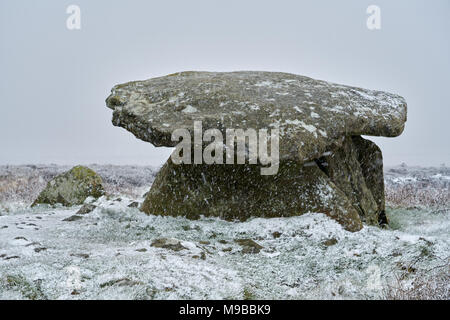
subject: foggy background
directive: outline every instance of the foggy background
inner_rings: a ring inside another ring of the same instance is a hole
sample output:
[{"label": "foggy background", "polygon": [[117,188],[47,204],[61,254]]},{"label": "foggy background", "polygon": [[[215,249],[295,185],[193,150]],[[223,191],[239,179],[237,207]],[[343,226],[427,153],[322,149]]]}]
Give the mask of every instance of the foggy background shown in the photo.
[{"label": "foggy background", "polygon": [[[96,163],[161,165],[170,154],[170,149],[158,148],[137,139],[130,133],[111,124],[112,111],[106,107],[104,101],[114,85],[132,80],[145,79],[185,70],[220,71],[253,70],[279,71],[299,74],[338,83],[401,94],[408,102],[408,120],[404,134],[396,138],[372,138],[382,149],[386,164],[431,165],[450,164],[449,130],[450,108],[450,0],[418,1],[351,0],[341,1],[210,1],[99,1],[48,1],[0,0],[0,164],[26,164],[35,163],[82,164]],[[81,9],[81,30],[66,29],[66,7],[76,3]],[[368,31],[366,8],[373,3],[381,8],[381,30]]]}]

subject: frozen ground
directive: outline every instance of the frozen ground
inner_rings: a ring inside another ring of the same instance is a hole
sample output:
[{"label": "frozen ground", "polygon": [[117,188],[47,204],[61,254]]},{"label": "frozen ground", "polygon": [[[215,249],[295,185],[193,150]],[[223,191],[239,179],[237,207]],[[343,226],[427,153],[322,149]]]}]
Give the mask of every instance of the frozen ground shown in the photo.
[{"label": "frozen ground", "polygon": [[[70,167],[48,166],[0,166],[0,299],[231,299],[311,299],[440,298],[449,299],[450,280],[449,265],[450,233],[449,168],[412,168],[401,166],[386,169],[386,192],[390,207],[387,213],[390,220],[390,229],[365,226],[362,231],[355,233],[346,232],[337,223],[321,214],[307,214],[299,217],[271,219],[254,219],[241,223],[226,222],[216,219],[203,219],[192,221],[182,218],[147,216],[127,205],[134,201],[143,201],[142,197],[153,181],[155,169],[147,167],[91,166],[102,175],[109,195],[96,201],[97,209],[75,221],[63,221],[75,214],[79,208],[47,207],[28,208],[30,204],[49,179]],[[176,249],[152,247],[152,241],[161,238],[174,238],[180,242]],[[238,243],[237,239],[252,239],[264,248],[257,253]]]}]

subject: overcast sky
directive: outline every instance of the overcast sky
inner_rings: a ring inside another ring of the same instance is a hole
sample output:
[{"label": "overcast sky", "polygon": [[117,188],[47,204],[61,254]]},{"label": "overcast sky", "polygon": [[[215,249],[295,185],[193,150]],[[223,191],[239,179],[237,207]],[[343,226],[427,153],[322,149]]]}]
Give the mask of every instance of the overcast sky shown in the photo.
[{"label": "overcast sky", "polygon": [[[429,165],[450,164],[450,0],[416,1],[409,0],[283,1],[211,1],[124,1],[0,0],[0,93],[0,164],[56,163],[60,164],[97,163],[160,165],[169,156],[170,150],[153,146],[137,139],[129,132],[111,124],[112,111],[105,107],[104,101],[115,84],[158,76],[185,70],[225,71],[246,70],[283,71],[344,84],[392,92],[402,95],[408,101],[408,121],[403,135],[396,138],[374,138],[383,151],[386,164],[408,164]],[[66,25],[66,7],[76,3],[81,9],[81,30],[67,30]],[[366,27],[367,7],[373,3],[381,8],[381,30],[371,30]]]}]

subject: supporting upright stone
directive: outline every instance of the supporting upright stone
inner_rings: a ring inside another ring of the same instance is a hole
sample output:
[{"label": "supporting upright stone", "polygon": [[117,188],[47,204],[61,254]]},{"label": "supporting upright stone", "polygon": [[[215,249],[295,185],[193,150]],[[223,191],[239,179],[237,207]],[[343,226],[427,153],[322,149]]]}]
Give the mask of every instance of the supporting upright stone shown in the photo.
[{"label": "supporting upright stone", "polygon": [[358,158],[367,186],[371,191],[374,198],[377,203],[378,209],[378,215],[377,220],[380,225],[388,224],[388,221],[385,212],[385,194],[383,168],[383,159],[381,150],[376,144],[369,140],[364,139],[358,136],[354,136],[352,139],[357,150]]},{"label": "supporting upright stone", "polygon": [[[342,190],[359,214],[363,222],[370,224],[374,224],[378,223],[378,216],[380,212],[377,202],[374,197],[379,195],[372,193],[366,182],[367,171],[363,171],[359,158],[359,154],[370,153],[373,151],[369,149],[363,149],[363,145],[361,142],[358,149],[353,141],[352,137],[347,137],[344,142],[342,147],[336,150],[329,155],[318,160],[319,164],[340,190]],[[356,141],[364,140],[360,138]]]},{"label": "supporting upright stone", "polygon": [[315,163],[304,165],[300,162],[288,161],[282,161],[277,175],[261,176],[259,165],[205,165],[176,165],[169,159],[159,172],[140,210],[150,214],[177,216],[184,216],[191,219],[197,219],[201,216],[215,216],[228,220],[239,220],[243,221],[251,217],[284,217],[295,216],[310,212],[322,212],[341,223],[348,231],[359,231],[362,227],[361,220],[356,210],[346,196]]}]

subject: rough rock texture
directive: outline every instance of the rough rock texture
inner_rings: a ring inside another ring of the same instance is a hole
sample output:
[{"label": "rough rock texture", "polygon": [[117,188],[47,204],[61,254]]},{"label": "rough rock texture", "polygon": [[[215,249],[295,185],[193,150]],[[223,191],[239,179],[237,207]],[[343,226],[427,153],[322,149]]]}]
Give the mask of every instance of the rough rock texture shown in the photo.
[{"label": "rough rock texture", "polygon": [[108,107],[113,109],[113,124],[125,128],[140,139],[150,142],[156,146],[174,146],[178,143],[171,141],[171,134],[176,129],[184,128],[190,130],[193,137],[193,122],[197,120],[202,121],[203,129],[220,129],[224,135],[226,128],[245,128],[262,129],[280,127],[280,158],[306,161],[317,158],[333,147],[341,145],[345,136],[368,135],[394,137],[399,135],[403,131],[406,118],[406,101],[401,97],[394,94],[340,85],[292,74],[269,72],[232,72],[228,73],[206,72],[183,72],[142,81],[131,82],[115,86],[106,101]]},{"label": "rough rock texture", "polygon": [[[352,138],[347,138],[342,147],[325,157],[303,164],[298,161],[285,160],[281,162],[278,174],[270,176],[261,176],[258,165],[176,165],[169,159],[157,176],[141,208],[145,213],[175,216],[185,216],[192,219],[197,219],[201,216],[217,216],[227,220],[247,220],[250,216],[269,217],[294,216],[309,212],[322,212],[339,221],[347,230],[356,231],[362,228],[362,221],[371,224],[382,222],[380,215],[384,215],[384,192],[383,179],[377,179],[383,173],[375,166],[376,172],[369,170],[367,165],[361,165],[358,159],[357,145]],[[372,142],[355,136],[358,145],[368,144],[364,152],[366,159],[375,159],[379,161],[369,160],[370,165],[381,165],[377,156],[382,156],[378,149],[371,151],[370,146],[377,147]]]},{"label": "rough rock texture", "polygon": [[59,203],[65,206],[81,205],[88,197],[98,198],[105,194],[102,184],[102,178],[92,170],[86,167],[80,166],[76,166],[70,170],[56,177],[48,183],[46,187],[39,195],[32,205],[33,206],[40,204],[54,204]]},{"label": "rough rock texture", "polygon": [[177,239],[167,238],[154,239],[151,245],[153,247],[168,249],[176,251],[179,251],[187,249],[182,245],[181,241]]},{"label": "rough rock texture", "polygon": [[77,214],[81,214],[81,215],[90,213],[91,212],[96,209],[96,206],[92,204],[86,203],[75,213]]},{"label": "rough rock texture", "polygon": [[388,93],[340,85],[291,74],[267,72],[239,72],[225,73],[203,72],[183,72],[162,77],[115,86],[106,101],[108,107],[113,109],[113,124],[125,128],[139,138],[158,146],[174,146],[178,143],[170,140],[174,129],[187,129],[193,134],[193,121],[202,121],[203,129],[219,129],[225,137],[225,129],[280,129],[279,155],[280,165],[278,173],[271,176],[261,176],[259,165],[175,164],[169,159],[158,174],[141,208],[145,213],[186,217],[194,219],[204,216],[216,216],[229,220],[245,220],[251,216],[268,217],[294,216],[309,212],[322,212],[339,221],[347,230],[356,231],[362,229],[362,221],[371,224],[386,223],[384,211],[384,193],[381,151],[375,144],[359,136],[366,135],[394,137],[403,131],[406,120],[406,102],[402,97]]},{"label": "rough rock texture", "polygon": [[355,135],[352,139],[357,151],[357,155],[366,184],[370,190],[378,207],[378,223],[383,225],[388,223],[385,211],[385,191],[383,171],[383,160],[382,153],[379,147],[374,143]]},{"label": "rough rock texture", "polygon": [[[382,166],[382,162],[381,154],[377,146],[370,141],[357,136],[353,137],[347,137],[342,147],[328,155],[317,160],[318,164],[336,186],[345,193],[347,197],[357,211],[362,220],[370,224],[378,224],[382,219],[378,216],[384,213],[384,187]],[[373,178],[381,176],[381,180]]]},{"label": "rough rock texture", "polygon": [[241,252],[244,253],[259,253],[262,248],[263,250],[263,246],[260,245],[256,242],[251,239],[236,239],[235,242],[237,243],[243,248]]}]

